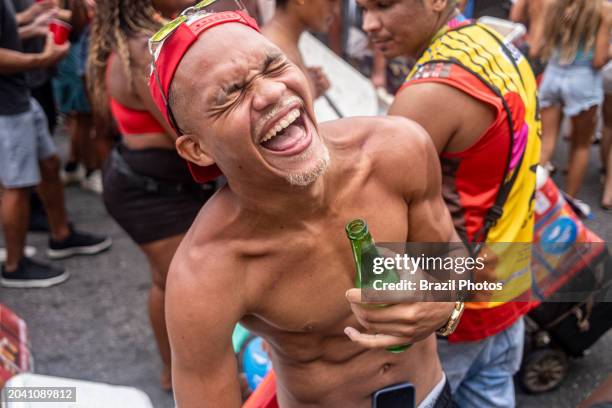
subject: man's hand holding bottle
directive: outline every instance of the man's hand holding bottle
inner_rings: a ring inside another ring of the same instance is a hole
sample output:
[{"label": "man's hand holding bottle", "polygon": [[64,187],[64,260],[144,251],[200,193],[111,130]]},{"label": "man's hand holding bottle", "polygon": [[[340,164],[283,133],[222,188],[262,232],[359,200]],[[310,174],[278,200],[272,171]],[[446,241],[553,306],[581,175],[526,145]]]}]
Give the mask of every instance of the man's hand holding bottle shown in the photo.
[{"label": "man's hand holding bottle", "polygon": [[372,307],[372,303],[363,302],[361,289],[354,288],[346,291],[346,297],[355,316],[360,324],[366,330],[361,330],[351,327],[346,327],[344,332],[351,340],[367,348],[385,348],[410,344],[423,340],[447,324],[456,304],[455,302],[415,302],[390,304],[385,301],[385,307]]}]

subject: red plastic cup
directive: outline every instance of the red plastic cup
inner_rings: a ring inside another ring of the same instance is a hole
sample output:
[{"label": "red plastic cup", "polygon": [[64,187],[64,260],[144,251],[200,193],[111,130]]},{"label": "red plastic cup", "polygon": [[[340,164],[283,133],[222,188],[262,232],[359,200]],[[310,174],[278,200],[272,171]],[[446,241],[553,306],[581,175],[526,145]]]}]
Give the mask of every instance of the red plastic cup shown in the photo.
[{"label": "red plastic cup", "polygon": [[54,41],[57,45],[61,45],[65,43],[68,39],[70,33],[73,27],[68,23],[58,19],[52,19],[49,25],[49,30],[53,33],[54,37]]}]

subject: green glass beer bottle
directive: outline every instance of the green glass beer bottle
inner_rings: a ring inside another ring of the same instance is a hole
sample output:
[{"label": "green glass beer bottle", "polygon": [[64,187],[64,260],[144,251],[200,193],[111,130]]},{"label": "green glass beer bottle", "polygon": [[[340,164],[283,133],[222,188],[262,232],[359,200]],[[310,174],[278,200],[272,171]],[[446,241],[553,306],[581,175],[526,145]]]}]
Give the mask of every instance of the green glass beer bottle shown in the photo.
[{"label": "green glass beer bottle", "polygon": [[[365,220],[361,219],[355,219],[346,224],[345,230],[351,244],[352,252],[356,267],[355,287],[359,288],[366,287],[372,287],[373,279],[375,277],[385,282],[399,282],[399,276],[395,270],[385,268],[384,272],[377,277],[372,270],[374,263],[374,259],[380,257],[379,253],[376,247]],[[399,353],[404,351],[412,345],[410,344],[387,347],[387,351],[394,353]],[[385,307],[385,305],[373,305],[373,307]]]}]

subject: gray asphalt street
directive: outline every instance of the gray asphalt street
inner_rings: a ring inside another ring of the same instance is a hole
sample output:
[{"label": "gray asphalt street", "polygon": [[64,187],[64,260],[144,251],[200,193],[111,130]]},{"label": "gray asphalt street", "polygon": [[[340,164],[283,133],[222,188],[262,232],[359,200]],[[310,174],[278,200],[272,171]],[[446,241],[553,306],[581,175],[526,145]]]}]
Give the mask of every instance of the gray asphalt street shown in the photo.
[{"label": "gray asphalt street", "polygon": [[[161,365],[155,349],[153,337],[149,327],[146,303],[150,277],[144,257],[126,235],[105,212],[100,197],[82,191],[74,186],[66,189],[70,219],[82,230],[110,235],[114,241],[112,250],[99,256],[74,258],[59,262],[71,272],[72,278],[64,285],[42,290],[11,290],[0,288],[0,300],[24,318],[29,326],[35,360],[35,371],[44,374],[133,386],[141,389],[149,395],[156,408],[173,408],[172,396],[161,391],[157,385]],[[571,373],[560,389],[547,394],[532,397],[517,392],[518,405],[522,407],[574,407],[602,380],[612,373],[612,332],[609,333],[595,345],[588,356],[571,362]],[[598,179],[598,165],[593,164],[589,170],[581,196],[594,208],[595,218],[587,224],[608,241],[612,241],[612,215],[601,213],[598,205],[601,188]],[[28,243],[37,247],[40,258],[44,258],[47,237],[43,234],[29,234]],[[557,166],[563,167],[563,148],[558,155]],[[598,156],[594,150],[592,163],[598,163]],[[60,138],[60,143],[65,149],[65,138]]]}]

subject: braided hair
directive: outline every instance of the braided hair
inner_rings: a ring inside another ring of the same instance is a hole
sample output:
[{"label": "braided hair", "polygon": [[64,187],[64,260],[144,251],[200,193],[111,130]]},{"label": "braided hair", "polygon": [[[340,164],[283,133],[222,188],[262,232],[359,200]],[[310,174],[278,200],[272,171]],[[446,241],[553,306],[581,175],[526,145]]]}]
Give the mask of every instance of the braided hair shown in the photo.
[{"label": "braided hair", "polygon": [[574,61],[580,47],[587,53],[594,47],[602,14],[603,0],[556,0],[547,16],[541,53],[543,59],[549,59],[557,47],[559,51],[560,62],[566,64]]},{"label": "braided hair", "polygon": [[110,56],[114,51],[121,60],[128,81],[126,85],[131,90],[133,86],[132,64],[128,40],[134,36],[142,34],[151,35],[157,31],[161,25],[161,20],[152,5],[151,0],[96,0],[94,16],[90,40],[90,46],[87,64],[87,78],[89,94],[92,100],[94,115],[98,123],[108,123],[110,116],[106,88],[106,67]]}]

